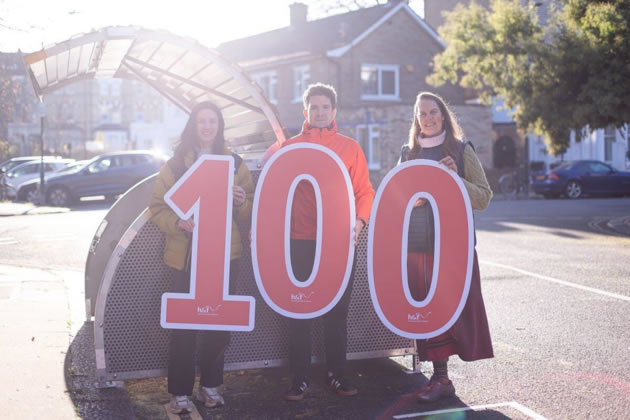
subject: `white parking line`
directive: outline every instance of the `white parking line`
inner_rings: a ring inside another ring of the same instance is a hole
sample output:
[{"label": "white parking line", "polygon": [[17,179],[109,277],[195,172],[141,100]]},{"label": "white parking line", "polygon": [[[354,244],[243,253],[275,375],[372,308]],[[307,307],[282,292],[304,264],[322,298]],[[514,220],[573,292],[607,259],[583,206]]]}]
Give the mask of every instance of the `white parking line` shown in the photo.
[{"label": "white parking line", "polygon": [[506,407],[510,407],[536,420],[548,420],[543,416],[538,414],[532,410],[514,401],[508,402],[482,405],[440,410],[404,414],[393,416],[394,419],[401,419],[410,418],[440,414],[451,413],[475,410],[482,410]]},{"label": "white parking line", "polygon": [[630,297],[606,291],[599,289],[581,285],[558,279],[538,274],[507,265],[484,260],[480,260],[479,263],[510,270],[536,278],[571,287],[586,291],[603,295],[609,297],[630,302]]}]

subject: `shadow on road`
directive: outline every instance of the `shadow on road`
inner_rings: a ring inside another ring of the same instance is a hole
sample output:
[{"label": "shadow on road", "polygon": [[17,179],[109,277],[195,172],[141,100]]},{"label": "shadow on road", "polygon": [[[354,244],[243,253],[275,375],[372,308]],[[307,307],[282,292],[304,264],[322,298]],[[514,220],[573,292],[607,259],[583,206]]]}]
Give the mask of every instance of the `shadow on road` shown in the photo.
[{"label": "shadow on road", "polygon": [[113,205],[115,201],[111,200],[90,200],[88,201],[81,201],[73,203],[69,208],[72,211],[89,211],[104,210],[108,210]]},{"label": "shadow on road", "polygon": [[510,232],[526,231],[532,228],[540,228],[547,229],[550,234],[565,238],[582,239],[583,233],[622,237],[630,237],[630,209],[630,199],[610,198],[606,199],[598,198],[585,198],[576,200],[563,199],[551,200],[522,200],[493,202],[488,210],[481,212],[475,212],[475,226],[478,231],[499,232]]},{"label": "shadow on road", "polygon": [[96,373],[96,366],[94,346],[93,322],[85,322],[75,336],[68,349],[64,363],[64,376],[68,395],[75,407],[75,411],[80,418],[97,420],[104,419],[134,419],[133,413],[127,393],[124,388],[117,387],[100,389],[95,386],[97,380]]}]

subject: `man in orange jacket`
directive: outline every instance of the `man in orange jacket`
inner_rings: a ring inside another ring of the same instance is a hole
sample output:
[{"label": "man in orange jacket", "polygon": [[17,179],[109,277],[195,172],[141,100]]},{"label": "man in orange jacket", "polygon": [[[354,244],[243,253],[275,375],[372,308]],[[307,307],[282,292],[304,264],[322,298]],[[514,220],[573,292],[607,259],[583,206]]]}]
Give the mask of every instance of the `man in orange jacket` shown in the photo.
[{"label": "man in orange jacket", "polygon": [[[328,148],[338,155],[348,170],[355,198],[356,222],[354,229],[355,245],[359,234],[368,221],[374,195],[374,191],[370,182],[366,159],[358,142],[337,132],[337,126],[335,120],[337,99],[335,89],[331,86],[318,83],[309,86],[303,96],[305,122],[301,133],[285,142],[283,146],[298,143],[314,143]],[[306,281],[312,272],[316,248],[317,216],[315,194],[311,183],[302,180],[297,186],[293,200],[291,227],[291,261],[295,277],[300,281]],[[347,336],[346,320],[354,275],[354,266],[344,295],[331,311],[323,315],[325,338],[325,351],[328,370],[326,381],[333,391],[343,396],[357,395],[358,390],[344,378]],[[289,319],[290,362],[293,373],[293,385],[284,398],[292,401],[301,400],[308,387],[308,374],[310,369],[311,351],[311,319]]]}]

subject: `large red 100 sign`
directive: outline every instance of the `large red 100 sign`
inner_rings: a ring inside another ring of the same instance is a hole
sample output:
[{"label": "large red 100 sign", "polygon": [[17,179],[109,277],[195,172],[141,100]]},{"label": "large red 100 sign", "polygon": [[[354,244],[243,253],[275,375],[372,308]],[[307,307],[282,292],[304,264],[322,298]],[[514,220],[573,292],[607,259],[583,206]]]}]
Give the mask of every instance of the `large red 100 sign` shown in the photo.
[{"label": "large red 100 sign", "polygon": [[[458,318],[467,298],[472,270],[474,239],[471,206],[463,183],[458,176],[432,161],[414,160],[398,166],[388,173],[378,189],[370,218],[368,241],[368,278],[374,307],[381,321],[396,334],[411,338],[430,338],[447,330]],[[334,307],[347,287],[354,254],[353,236],[355,213],[352,185],[347,171],[338,156],[325,147],[311,144],[299,144],[283,148],[273,156],[261,173],[255,193],[252,226],[252,263],[257,284],[264,301],[275,311],[290,318],[313,318],[324,314]],[[254,327],[254,297],[228,295],[230,245],[232,210],[233,158],[226,156],[205,155],[201,157],[165,195],[165,200],[182,220],[193,216],[196,223],[193,235],[190,294],[164,293],[162,300],[161,324],[165,328],[203,329],[249,331]],[[435,249],[432,285],[424,301],[413,300],[407,282],[407,232],[412,205],[419,196],[431,202],[435,217]],[[316,252],[313,273],[305,282],[299,282],[293,274],[290,256],[290,231],[293,196],[299,182],[309,182],[314,189],[317,219]]]}]

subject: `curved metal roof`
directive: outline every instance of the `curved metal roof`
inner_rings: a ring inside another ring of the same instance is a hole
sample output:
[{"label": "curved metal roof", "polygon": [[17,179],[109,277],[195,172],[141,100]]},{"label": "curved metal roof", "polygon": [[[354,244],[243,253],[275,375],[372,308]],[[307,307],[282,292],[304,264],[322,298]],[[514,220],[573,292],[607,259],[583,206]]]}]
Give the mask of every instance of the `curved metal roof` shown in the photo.
[{"label": "curved metal roof", "polygon": [[225,119],[225,136],[233,150],[248,159],[259,158],[267,147],[275,141],[283,143],[285,136],[275,111],[264,96],[262,89],[246,75],[242,69],[224,57],[216,50],[203,46],[193,39],[180,37],[164,31],[147,30],[139,27],[108,27],[90,33],[76,36],[25,56],[24,61],[37,95],[41,96],[78,81],[95,78],[129,78],[144,81],[188,114],[193,106],[202,101],[211,100],[221,108]]}]

